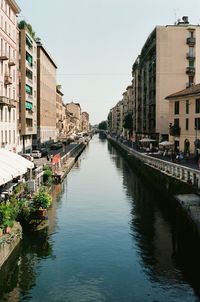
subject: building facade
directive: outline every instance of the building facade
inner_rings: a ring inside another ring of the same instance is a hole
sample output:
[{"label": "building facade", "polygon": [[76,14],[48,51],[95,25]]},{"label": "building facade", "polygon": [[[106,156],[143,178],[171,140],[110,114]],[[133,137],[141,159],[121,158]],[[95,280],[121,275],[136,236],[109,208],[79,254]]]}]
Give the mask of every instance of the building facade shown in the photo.
[{"label": "building facade", "polygon": [[38,40],[37,45],[37,145],[41,144],[46,143],[57,140],[56,119],[56,73],[57,67],[55,63],[41,43]]},{"label": "building facade", "polygon": [[56,124],[57,136],[57,140],[58,140],[63,137],[64,137],[64,124],[65,114],[62,114],[66,111],[64,110],[63,112],[63,106],[65,109],[63,102],[63,94],[57,86],[56,93]]},{"label": "building facade", "polygon": [[188,88],[170,95],[165,98],[169,101],[169,130],[170,140],[174,145],[175,150],[184,152],[195,153],[198,148],[200,151],[200,84],[196,84]]},{"label": "building facade", "polygon": [[81,108],[79,103],[78,103],[71,102],[66,104],[66,109],[68,113],[69,111],[71,118],[70,116],[71,123],[70,121],[71,127],[70,125],[71,129],[69,130],[72,130],[72,126],[73,127],[73,133],[77,133],[81,131]]},{"label": "building facade", "polygon": [[14,0],[4,1],[6,0],[0,0],[0,18],[1,22],[0,31],[0,147],[3,147],[15,152],[20,152],[20,143],[18,130],[19,116],[19,79],[18,75],[19,47],[19,34],[17,26],[17,16],[20,12],[20,9],[17,4]]},{"label": "building facade", "polygon": [[32,149],[33,139],[37,134],[37,47],[34,35],[30,25],[24,21],[19,22],[19,39],[20,61],[20,95],[19,110],[20,114],[19,118],[20,126],[20,140],[22,147],[24,153],[31,152]]},{"label": "building facade", "polygon": [[183,21],[179,21],[176,25],[157,26],[149,36],[144,45],[139,56],[133,65],[132,71],[134,88],[134,128],[136,139],[137,140],[145,136],[148,136],[157,140],[168,138],[168,121],[169,109],[168,104],[165,99],[165,96],[190,86],[200,81],[200,58],[198,54],[200,46],[200,25],[190,25],[187,17],[183,17]]},{"label": "building facade", "polygon": [[89,130],[90,126],[89,128],[89,114],[86,112],[82,112],[81,115],[81,124],[82,124],[81,126],[82,132],[87,132],[85,133],[89,132],[90,128]]}]

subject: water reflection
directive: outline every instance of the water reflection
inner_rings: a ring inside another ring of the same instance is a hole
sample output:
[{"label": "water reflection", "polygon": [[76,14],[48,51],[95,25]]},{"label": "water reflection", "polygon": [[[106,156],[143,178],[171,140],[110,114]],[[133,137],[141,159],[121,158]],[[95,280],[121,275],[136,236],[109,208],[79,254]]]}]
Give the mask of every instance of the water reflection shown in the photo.
[{"label": "water reflection", "polygon": [[53,246],[49,238],[48,231],[47,229],[39,232],[24,234],[24,238],[21,244],[17,249],[11,259],[9,259],[8,264],[4,265],[0,273],[0,301],[20,301],[20,297],[22,296],[26,297],[28,294],[30,289],[35,286],[35,284],[37,277],[37,269],[39,264],[41,260],[50,258],[53,259]]},{"label": "water reflection", "polygon": [[123,183],[128,199],[132,206],[131,213],[130,228],[134,243],[137,242],[137,251],[141,259],[143,268],[145,272],[153,282],[159,283],[159,286],[165,286],[168,284],[178,284],[180,285],[189,283],[193,288],[197,296],[200,297],[200,240],[193,231],[192,227],[189,223],[181,214],[179,209],[173,204],[173,200],[166,200],[164,196],[158,196],[156,192],[151,188],[147,188],[138,176],[128,166],[127,162],[117,154],[116,150],[109,144],[108,149],[110,157],[118,169],[122,170],[123,176]]},{"label": "water reflection", "polygon": [[139,302],[198,301],[200,284],[199,241],[193,237],[188,224],[180,218],[180,213],[173,206],[173,200],[169,201],[157,195],[153,188],[149,187],[131,170],[127,164],[107,142],[96,138],[82,155],[80,160],[62,184],[54,188],[54,196],[55,202],[49,214],[49,227],[43,232],[26,236],[19,247],[0,273],[0,283],[1,301],[75,301],[79,302],[86,301],[130,302],[134,301]]}]

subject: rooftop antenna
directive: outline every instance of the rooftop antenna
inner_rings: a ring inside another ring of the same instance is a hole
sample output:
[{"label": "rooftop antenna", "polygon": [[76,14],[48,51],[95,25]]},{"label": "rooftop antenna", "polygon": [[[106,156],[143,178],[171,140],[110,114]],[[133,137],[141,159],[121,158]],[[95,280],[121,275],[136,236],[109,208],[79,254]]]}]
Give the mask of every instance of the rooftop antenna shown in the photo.
[{"label": "rooftop antenna", "polygon": [[174,25],[176,25],[178,20],[177,19],[177,13],[179,9],[177,8],[175,9],[174,10],[174,19],[175,17]]}]

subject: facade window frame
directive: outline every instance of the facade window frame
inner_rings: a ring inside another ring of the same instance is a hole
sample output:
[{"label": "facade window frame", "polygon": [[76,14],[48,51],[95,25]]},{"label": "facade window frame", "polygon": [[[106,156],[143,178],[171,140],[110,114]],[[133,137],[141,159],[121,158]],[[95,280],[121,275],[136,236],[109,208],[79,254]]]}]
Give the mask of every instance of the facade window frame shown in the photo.
[{"label": "facade window frame", "polygon": [[179,114],[179,101],[175,101],[174,106],[174,114],[177,115]]}]

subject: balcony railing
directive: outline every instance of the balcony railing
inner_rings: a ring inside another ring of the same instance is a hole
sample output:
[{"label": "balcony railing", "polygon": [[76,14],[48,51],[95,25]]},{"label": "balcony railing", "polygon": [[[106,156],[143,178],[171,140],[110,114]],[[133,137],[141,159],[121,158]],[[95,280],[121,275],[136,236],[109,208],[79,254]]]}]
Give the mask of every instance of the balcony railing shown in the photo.
[{"label": "balcony railing", "polygon": [[33,131],[33,127],[26,127],[26,128],[28,132],[32,132]]},{"label": "balcony railing", "polygon": [[195,67],[189,67],[191,66],[187,67],[186,68],[186,73],[189,74],[194,74],[195,72]]},{"label": "balcony railing", "polygon": [[4,84],[7,85],[11,85],[13,83],[12,78],[13,77],[8,74],[6,74],[4,80]]},{"label": "balcony railing", "polygon": [[14,101],[16,100],[10,99],[4,96],[0,96],[0,104],[4,106],[15,107],[16,107],[16,103],[18,102]]},{"label": "balcony railing", "polygon": [[9,58],[9,60],[8,65],[11,66],[15,66],[16,64],[16,59],[14,58]]},{"label": "balcony railing", "polygon": [[193,54],[187,53],[186,56],[186,58],[190,60],[194,60],[195,59],[195,55]]},{"label": "balcony railing", "polygon": [[1,52],[0,57],[0,61],[7,60],[9,59],[8,53],[6,52]]},{"label": "balcony railing", "polygon": [[169,134],[172,136],[180,136],[180,130],[181,130],[179,126],[173,125],[175,126],[171,126],[169,129]]},{"label": "balcony railing", "polygon": [[188,37],[186,41],[187,44],[191,45],[195,45],[196,41],[197,40],[193,37]]},{"label": "balcony railing", "polygon": [[194,85],[194,83],[192,82],[187,82],[186,84],[186,88],[188,88]]}]

